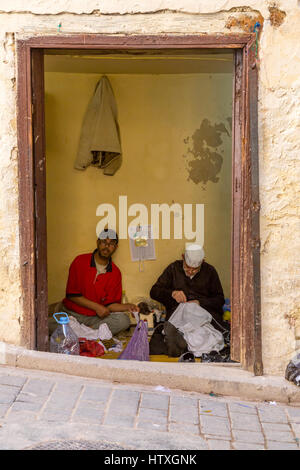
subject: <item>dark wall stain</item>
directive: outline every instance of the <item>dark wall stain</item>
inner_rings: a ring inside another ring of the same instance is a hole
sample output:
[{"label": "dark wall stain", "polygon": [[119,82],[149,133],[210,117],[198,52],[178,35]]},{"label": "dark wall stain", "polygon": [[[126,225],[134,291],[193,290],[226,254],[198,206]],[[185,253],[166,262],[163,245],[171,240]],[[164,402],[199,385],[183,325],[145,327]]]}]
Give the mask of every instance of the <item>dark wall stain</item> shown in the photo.
[{"label": "dark wall stain", "polygon": [[286,16],[286,14],[284,11],[280,10],[274,5],[275,6],[271,6],[267,9],[269,9],[270,17],[270,21],[271,25],[275,27],[279,27],[284,21]]},{"label": "dark wall stain", "polygon": [[[216,184],[219,180],[218,174],[221,170],[223,162],[223,158],[221,154],[223,150],[219,148],[223,142],[222,138],[222,134],[226,134],[229,138],[230,135],[223,122],[213,124],[207,119],[203,119],[199,129],[196,129],[192,136],[184,139],[184,143],[192,146],[187,148],[187,154],[183,156],[189,159],[187,166],[189,174],[188,182],[190,179],[196,184],[202,183],[204,190],[206,184],[210,181]],[[228,123],[229,122],[230,118],[227,118]]]}]

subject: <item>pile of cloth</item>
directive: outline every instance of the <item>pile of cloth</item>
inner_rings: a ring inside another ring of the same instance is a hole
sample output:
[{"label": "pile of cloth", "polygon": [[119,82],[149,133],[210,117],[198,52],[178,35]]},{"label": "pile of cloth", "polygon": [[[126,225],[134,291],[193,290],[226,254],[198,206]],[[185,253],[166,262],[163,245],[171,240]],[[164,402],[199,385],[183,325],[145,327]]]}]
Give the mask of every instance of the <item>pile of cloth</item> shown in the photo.
[{"label": "pile of cloth", "polygon": [[74,317],[70,316],[69,319],[69,324],[71,328],[77,336],[79,340],[80,350],[80,355],[84,356],[95,357],[99,357],[103,355],[108,351],[121,352],[123,348],[123,343],[118,339],[113,337],[111,332],[109,328],[105,323],[100,325],[98,329],[94,329],[87,326],[78,322]]},{"label": "pile of cloth", "polygon": [[150,342],[150,354],[165,354],[171,357],[180,357],[188,352],[197,357],[201,358],[201,362],[232,362],[230,358],[230,328],[219,331],[212,326],[212,317],[210,313],[195,303],[180,303],[169,319],[164,323],[159,324],[155,329]]},{"label": "pile of cloth", "polygon": [[105,351],[103,345],[98,343],[97,341],[92,340],[88,340],[84,338],[78,338],[79,339],[80,355],[82,356],[95,357],[99,357],[105,354]]}]

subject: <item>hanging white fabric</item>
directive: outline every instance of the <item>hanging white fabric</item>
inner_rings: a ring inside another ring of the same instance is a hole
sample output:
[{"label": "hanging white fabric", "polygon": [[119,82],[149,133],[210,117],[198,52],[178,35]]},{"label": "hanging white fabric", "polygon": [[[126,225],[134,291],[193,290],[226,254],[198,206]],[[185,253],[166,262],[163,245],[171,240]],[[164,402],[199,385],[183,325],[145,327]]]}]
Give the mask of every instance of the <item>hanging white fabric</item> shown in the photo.
[{"label": "hanging white fabric", "polygon": [[210,313],[195,303],[191,302],[187,302],[185,303],[180,303],[169,319],[168,321],[174,325],[183,335],[187,343],[189,351],[193,352],[196,357],[198,357],[205,353],[209,353],[214,350],[218,352],[223,349],[225,345],[222,333],[215,329],[211,324],[212,317]]}]

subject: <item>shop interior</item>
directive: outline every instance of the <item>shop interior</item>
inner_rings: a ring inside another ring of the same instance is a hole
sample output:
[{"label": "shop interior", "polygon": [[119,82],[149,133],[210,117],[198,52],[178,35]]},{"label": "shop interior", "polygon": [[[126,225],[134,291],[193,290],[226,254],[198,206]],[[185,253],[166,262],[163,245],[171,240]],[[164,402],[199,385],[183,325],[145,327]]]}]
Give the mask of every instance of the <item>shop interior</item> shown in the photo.
[{"label": "shop interior", "polygon": [[[97,225],[101,219],[96,210],[103,203],[112,205],[116,211],[117,232],[119,228],[120,196],[127,196],[127,206],[143,204],[151,215],[151,204],[179,205],[184,210],[184,205],[191,204],[195,211],[196,204],[204,204],[204,239],[205,261],[216,268],[226,297],[230,303],[231,271],[232,145],[232,117],[233,55],[231,51],[180,51],[158,52],[93,52],[84,54],[47,52],[44,59],[45,77],[46,180],[48,304],[53,305],[64,299],[70,264],[77,255],[95,251],[97,238]],[[108,175],[100,168],[92,164],[82,170],[75,168],[75,164],[84,115],[97,84],[103,76],[109,80],[116,101],[121,150],[121,164],[114,174]],[[158,239],[153,240],[149,257],[137,259],[129,238],[120,240],[112,261],[121,269],[123,297],[128,302],[137,303],[143,300],[160,313],[163,320],[164,305],[150,303],[150,289],[167,266],[182,256],[187,242],[194,241],[174,237],[174,221],[184,218],[184,213],[175,212],[170,217],[170,239],[163,239],[161,225]],[[125,348],[134,331],[137,320],[131,317],[132,328],[117,338]],[[150,338],[159,316],[152,313],[146,318]],[[163,356],[150,356],[150,361],[175,362],[179,359]],[[119,350],[108,350],[101,358],[116,359],[121,354]],[[128,223],[135,217],[128,215]]]}]

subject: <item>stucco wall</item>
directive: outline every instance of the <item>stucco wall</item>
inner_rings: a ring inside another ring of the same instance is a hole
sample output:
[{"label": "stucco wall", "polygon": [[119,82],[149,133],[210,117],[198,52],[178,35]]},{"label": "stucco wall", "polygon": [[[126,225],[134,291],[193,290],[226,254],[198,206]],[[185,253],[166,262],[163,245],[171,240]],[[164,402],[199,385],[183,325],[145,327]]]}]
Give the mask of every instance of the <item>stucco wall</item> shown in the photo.
[{"label": "stucco wall", "polygon": [[[299,39],[300,17],[300,6],[297,0],[274,2],[255,0],[244,1],[232,0],[162,0],[140,1],[136,0],[70,1],[65,0],[49,1],[2,0],[0,4],[0,156],[0,260],[1,295],[0,300],[0,339],[17,344],[21,343],[22,304],[20,282],[18,234],[17,143],[15,121],[16,113],[15,64],[16,60],[14,43],[15,39],[36,34],[53,34],[81,32],[131,34],[182,33],[180,34],[245,32],[258,18],[263,24],[259,47],[259,124],[260,170],[262,307],[263,357],[265,373],[282,373],[295,348],[295,319],[299,313],[300,294],[299,265],[299,242],[300,238],[299,215],[299,152],[300,44]],[[283,13],[268,8],[275,4]]]}]

